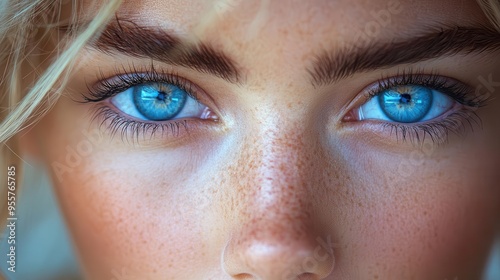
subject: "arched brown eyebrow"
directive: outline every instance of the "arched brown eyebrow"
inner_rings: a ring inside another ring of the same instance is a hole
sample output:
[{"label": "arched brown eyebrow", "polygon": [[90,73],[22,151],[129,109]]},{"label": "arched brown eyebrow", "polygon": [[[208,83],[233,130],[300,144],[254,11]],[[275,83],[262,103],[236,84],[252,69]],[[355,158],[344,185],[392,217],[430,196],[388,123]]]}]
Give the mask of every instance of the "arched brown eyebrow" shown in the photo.
[{"label": "arched brown eyebrow", "polygon": [[356,43],[336,50],[332,52],[325,52],[315,57],[312,68],[308,69],[314,86],[326,85],[351,76],[356,73],[391,67],[403,64],[409,64],[451,55],[491,52],[500,50],[500,32],[486,27],[453,27],[445,29],[435,29],[418,36],[408,39],[396,39],[392,42],[385,43],[377,42],[366,43],[361,41],[357,43],[365,46],[356,46]]},{"label": "arched brown eyebrow", "polygon": [[182,66],[196,70],[200,72],[212,74],[233,83],[239,83],[241,74],[234,61],[229,56],[205,43],[189,44],[183,41],[179,38],[157,27],[152,27],[140,26],[132,21],[122,19],[118,17],[107,25],[103,32],[94,40],[89,42],[89,46],[107,54],[120,53],[139,58],[147,58],[173,65]]},{"label": "arched brown eyebrow", "polygon": [[[376,42],[376,38],[372,38],[368,44],[361,40],[329,52],[325,51],[313,58],[313,66],[308,70],[313,86],[320,86],[330,84],[359,72],[363,72],[406,64],[414,63],[451,55],[490,52],[500,50],[500,32],[488,27],[450,27],[448,28],[435,28],[409,39],[396,39],[391,42]],[[169,64],[187,67],[205,73],[209,73],[233,83],[241,83],[241,69],[230,56],[204,43],[190,44],[160,28],[145,26],[140,26],[131,20],[125,20],[117,17],[104,30],[97,39],[90,42],[90,46],[104,53],[122,53],[133,57],[148,58]]]}]

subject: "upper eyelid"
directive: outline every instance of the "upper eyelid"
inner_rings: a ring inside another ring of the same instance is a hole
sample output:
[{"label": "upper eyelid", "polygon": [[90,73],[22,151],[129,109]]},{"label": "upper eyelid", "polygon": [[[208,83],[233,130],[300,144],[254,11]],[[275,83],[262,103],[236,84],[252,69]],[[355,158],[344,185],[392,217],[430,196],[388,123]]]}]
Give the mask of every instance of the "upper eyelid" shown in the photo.
[{"label": "upper eyelid", "polygon": [[384,91],[397,86],[406,85],[420,85],[428,87],[441,92],[445,94],[464,105],[471,107],[479,107],[486,101],[480,96],[476,96],[472,86],[452,78],[441,75],[436,72],[428,74],[424,74],[425,72],[421,70],[411,70],[408,72],[404,72],[391,77],[381,78],[375,83],[376,87],[372,84],[368,87],[366,91],[369,99]]},{"label": "upper eyelid", "polygon": [[152,65],[150,69],[134,69],[131,71],[124,71],[120,74],[116,73],[113,77],[107,78],[100,78],[98,82],[95,83],[91,86],[87,85],[89,97],[83,94],[84,101],[89,102],[98,102],[109,98],[133,86],[148,83],[167,83],[176,85],[186,91],[188,95],[197,101],[199,100],[198,96],[198,92],[202,90],[190,81],[182,77],[175,73],[158,72]]}]

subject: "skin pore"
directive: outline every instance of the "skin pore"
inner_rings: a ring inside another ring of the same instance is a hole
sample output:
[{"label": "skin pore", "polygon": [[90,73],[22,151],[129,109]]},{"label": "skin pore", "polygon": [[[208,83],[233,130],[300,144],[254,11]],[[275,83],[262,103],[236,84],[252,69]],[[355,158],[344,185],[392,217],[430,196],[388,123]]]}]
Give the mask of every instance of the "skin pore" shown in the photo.
[{"label": "skin pore", "polygon": [[[376,47],[392,42],[407,42],[438,30],[456,27],[487,28],[488,21],[475,1],[384,1],[380,0],[296,1],[230,1],[216,8],[207,25],[199,26],[213,7],[201,1],[145,1],[125,1],[110,25],[115,27],[108,35],[137,33],[138,27],[184,43],[165,49],[164,60],[180,55],[181,49],[195,41],[226,57],[226,76],[207,63],[195,66],[182,60],[164,62],[152,56],[126,54],[109,45],[121,41],[112,37],[87,46],[76,59],[76,67],[62,96],[54,107],[23,137],[32,154],[50,170],[57,195],[88,279],[112,279],[122,275],[135,279],[453,279],[479,279],[492,242],[499,232],[500,194],[498,167],[500,163],[500,101],[491,97],[485,106],[452,119],[464,124],[463,129],[439,130],[422,140],[422,129],[402,137],[403,129],[387,126],[384,120],[356,120],[356,110],[367,101],[367,87],[378,85],[377,81],[414,74],[433,75],[458,81],[474,89],[469,95],[495,95],[500,87],[483,81],[500,81],[499,36],[495,37],[497,50],[491,48],[481,52],[440,54],[421,61],[396,62],[351,73],[325,83],[314,79],[320,59],[345,53],[344,59],[351,62],[365,39]],[[153,71],[189,84],[201,103],[210,109],[212,118],[187,117],[182,121],[163,121],[163,128],[133,130],[134,125],[112,122],[118,116],[135,119],[119,111],[108,98],[99,102],[74,102],[93,97],[89,91],[104,78],[119,81],[116,77],[130,72],[149,73]],[[123,37],[128,42],[144,46],[146,39]],[[390,16],[383,26],[376,18],[380,12]],[[444,123],[445,113],[430,122]],[[115,116],[98,114],[112,109]],[[454,111],[459,110],[460,104],[453,99]],[[153,46],[159,40],[148,40]]]}]

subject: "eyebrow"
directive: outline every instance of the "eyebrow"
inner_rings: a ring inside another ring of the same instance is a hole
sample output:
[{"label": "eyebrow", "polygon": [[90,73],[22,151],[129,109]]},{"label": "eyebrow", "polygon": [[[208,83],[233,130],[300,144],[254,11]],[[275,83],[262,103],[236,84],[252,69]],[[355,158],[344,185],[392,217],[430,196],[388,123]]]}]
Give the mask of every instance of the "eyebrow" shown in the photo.
[{"label": "eyebrow", "polygon": [[339,80],[354,75],[355,73],[391,67],[402,64],[416,63],[445,56],[476,53],[491,52],[500,49],[500,32],[486,27],[452,27],[447,29],[441,28],[436,28],[422,35],[409,39],[383,43],[379,42],[370,42],[360,46],[351,45],[332,52],[324,52],[313,59],[313,67],[308,69],[313,86],[320,86],[334,83]]},{"label": "eyebrow", "polygon": [[89,42],[89,47],[93,48],[107,54],[122,53],[133,57],[142,58],[147,58],[173,65],[186,67],[204,73],[209,73],[233,83],[239,82],[241,75],[235,63],[229,56],[207,44],[200,42],[196,44],[186,42],[158,27],[140,26],[133,21],[119,18],[116,16],[115,20],[109,23],[102,32],[96,39]]}]

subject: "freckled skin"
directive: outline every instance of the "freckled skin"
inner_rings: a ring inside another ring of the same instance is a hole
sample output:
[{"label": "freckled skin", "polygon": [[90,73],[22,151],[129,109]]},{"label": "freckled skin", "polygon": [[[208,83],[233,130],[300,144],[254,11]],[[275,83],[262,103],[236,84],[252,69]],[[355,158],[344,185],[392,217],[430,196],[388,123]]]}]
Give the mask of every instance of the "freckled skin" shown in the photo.
[{"label": "freckled skin", "polygon": [[[174,72],[200,86],[214,101],[220,121],[207,128],[198,127],[176,139],[158,134],[152,140],[122,141],[119,134],[112,138],[103,126],[99,140],[92,143],[89,151],[60,178],[52,166],[54,162],[65,163],[69,147],[74,149],[89,138],[84,133],[98,128],[98,122],[91,122],[91,104],[80,105],[64,96],[27,136],[37,139],[38,157],[51,171],[56,191],[88,279],[165,279],[288,279],[401,279],[479,279],[490,247],[500,228],[500,192],[498,167],[500,163],[500,102],[498,98],[477,112],[483,124],[462,138],[451,134],[447,143],[438,145],[428,141],[421,147],[399,141],[388,133],[340,124],[345,109],[363,88],[385,74],[397,74],[397,67],[358,74],[328,87],[313,87],[308,79],[307,70],[316,53],[354,41],[353,35],[371,19],[370,12],[385,9],[387,1],[269,1],[266,13],[259,13],[259,1],[238,1],[211,26],[206,29],[200,38],[229,53],[246,74],[242,85],[232,85],[208,75],[181,68],[173,68]],[[462,1],[462,8],[453,1],[401,1],[401,11],[379,35],[382,41],[437,21],[450,23],[487,22],[475,1]],[[190,9],[191,1],[128,1],[118,12],[125,16],[135,13],[161,25],[191,30],[207,7],[197,4]],[[114,57],[85,50],[77,60],[81,66],[69,82],[67,94],[76,97],[86,89],[85,80],[95,82],[95,73],[100,70],[111,77],[123,64],[150,65],[150,60]],[[477,63],[474,57],[450,58],[412,65],[416,68],[428,66],[458,80],[477,82],[476,76],[493,74],[494,80],[500,80],[498,55]],[[317,241],[332,240],[333,256]]]}]

